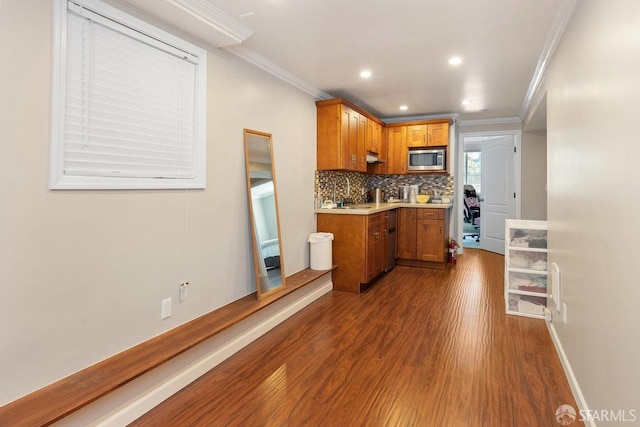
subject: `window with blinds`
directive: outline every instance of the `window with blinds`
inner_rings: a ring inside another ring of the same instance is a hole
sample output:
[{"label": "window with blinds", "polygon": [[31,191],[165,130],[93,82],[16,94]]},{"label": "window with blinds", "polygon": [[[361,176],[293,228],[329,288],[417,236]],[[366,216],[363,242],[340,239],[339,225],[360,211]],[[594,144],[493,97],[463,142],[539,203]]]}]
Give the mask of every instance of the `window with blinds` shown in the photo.
[{"label": "window with blinds", "polygon": [[54,94],[50,189],[205,188],[205,119],[206,51],[190,44],[96,0],[58,0],[57,29]]}]

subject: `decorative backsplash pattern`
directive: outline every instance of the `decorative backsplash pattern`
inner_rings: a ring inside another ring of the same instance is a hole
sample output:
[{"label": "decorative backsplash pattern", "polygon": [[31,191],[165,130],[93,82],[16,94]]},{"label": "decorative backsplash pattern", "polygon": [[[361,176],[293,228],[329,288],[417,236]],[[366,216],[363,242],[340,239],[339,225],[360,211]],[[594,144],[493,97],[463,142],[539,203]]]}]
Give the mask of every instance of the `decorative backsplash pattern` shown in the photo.
[{"label": "decorative backsplash pattern", "polygon": [[[340,201],[350,198],[354,204],[362,203],[366,202],[366,196],[368,188],[367,183],[369,176],[363,173],[355,172],[333,171],[320,171],[316,170],[316,196],[320,196],[324,200]],[[334,196],[334,182],[335,184],[335,199]],[[348,188],[351,191],[347,192]]]},{"label": "decorative backsplash pattern", "polygon": [[453,194],[454,190],[454,177],[449,175],[423,174],[410,174],[406,175],[371,175],[368,184],[370,188],[381,188],[385,193],[385,198],[391,196],[398,198],[401,187],[405,185],[419,185],[419,192],[422,193],[432,195],[434,189],[441,190],[443,194]]},{"label": "decorative backsplash pattern", "polygon": [[[380,188],[385,194],[385,199],[391,196],[397,199],[401,186],[406,185],[420,185],[420,191],[431,195],[433,189],[442,190],[443,194],[453,194],[454,188],[454,177],[449,175],[423,174],[391,175],[369,175],[357,172],[333,171],[316,171],[316,181],[315,185],[316,197],[327,200],[339,201],[350,198],[354,204],[367,202],[368,191],[375,188]],[[349,194],[347,194],[347,181],[349,185]],[[334,181],[336,190],[334,200]]]}]

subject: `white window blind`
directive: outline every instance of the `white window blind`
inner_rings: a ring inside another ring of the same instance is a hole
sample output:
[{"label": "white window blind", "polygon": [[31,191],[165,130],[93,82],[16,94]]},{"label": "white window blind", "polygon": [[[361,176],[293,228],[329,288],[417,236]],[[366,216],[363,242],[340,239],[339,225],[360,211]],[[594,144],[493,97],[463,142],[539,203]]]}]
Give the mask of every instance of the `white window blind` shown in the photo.
[{"label": "white window blind", "polygon": [[[204,106],[202,89],[204,85],[202,70],[203,52],[194,53],[177,46],[174,38],[155,29],[153,37],[133,28],[148,25],[131,18],[124,26],[122,14],[98,1],[69,1],[65,14],[66,21],[64,61],[63,98],[58,107],[65,112],[55,119],[63,122],[56,135],[61,140],[55,150],[58,155],[52,167],[57,169],[52,175],[51,188],[204,188]],[[171,44],[159,39],[158,34],[171,39]]]}]

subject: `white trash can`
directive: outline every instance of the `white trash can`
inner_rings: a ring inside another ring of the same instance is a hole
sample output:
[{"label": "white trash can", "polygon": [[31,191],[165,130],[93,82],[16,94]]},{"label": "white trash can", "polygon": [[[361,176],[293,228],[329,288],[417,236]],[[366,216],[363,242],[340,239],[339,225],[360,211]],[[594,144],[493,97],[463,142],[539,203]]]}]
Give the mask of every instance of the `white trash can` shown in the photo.
[{"label": "white trash can", "polygon": [[310,244],[310,268],[314,270],[328,270],[332,268],[332,241],[334,237],[332,233],[313,233],[309,235],[308,241]]}]

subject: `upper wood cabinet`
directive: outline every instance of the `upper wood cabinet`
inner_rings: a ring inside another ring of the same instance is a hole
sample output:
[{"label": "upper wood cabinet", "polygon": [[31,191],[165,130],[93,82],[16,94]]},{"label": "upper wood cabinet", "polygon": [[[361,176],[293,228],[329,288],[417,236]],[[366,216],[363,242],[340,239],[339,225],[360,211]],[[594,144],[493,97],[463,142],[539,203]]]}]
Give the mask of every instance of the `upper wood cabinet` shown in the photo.
[{"label": "upper wood cabinet", "polygon": [[447,122],[427,124],[427,146],[447,146],[449,142],[449,124],[447,119]]},{"label": "upper wood cabinet", "polygon": [[387,174],[388,166],[388,154],[387,145],[388,143],[387,128],[382,126],[378,124],[380,135],[378,139],[378,158],[379,162],[375,163],[369,163],[367,166],[367,173],[372,174]]},{"label": "upper wood cabinet", "polygon": [[368,130],[367,143],[366,150],[379,155],[382,153],[382,148],[381,150],[382,142],[382,125],[372,120],[368,120]]},{"label": "upper wood cabinet", "polygon": [[422,147],[427,146],[427,125],[423,124],[424,125],[410,125],[406,127],[407,131],[407,141],[406,143],[407,147]]},{"label": "upper wood cabinet", "polygon": [[367,150],[377,153],[380,148],[380,143],[382,131],[382,123],[377,119],[354,106],[342,99],[333,99],[324,101],[317,101],[317,170],[350,170],[362,172],[367,172],[367,164],[366,160]]},{"label": "upper wood cabinet", "polygon": [[387,155],[386,168],[388,174],[407,174],[407,126],[395,126],[387,128]]},{"label": "upper wood cabinet", "polygon": [[422,124],[407,125],[407,147],[447,146],[449,141],[449,126],[448,122],[442,122]]}]

